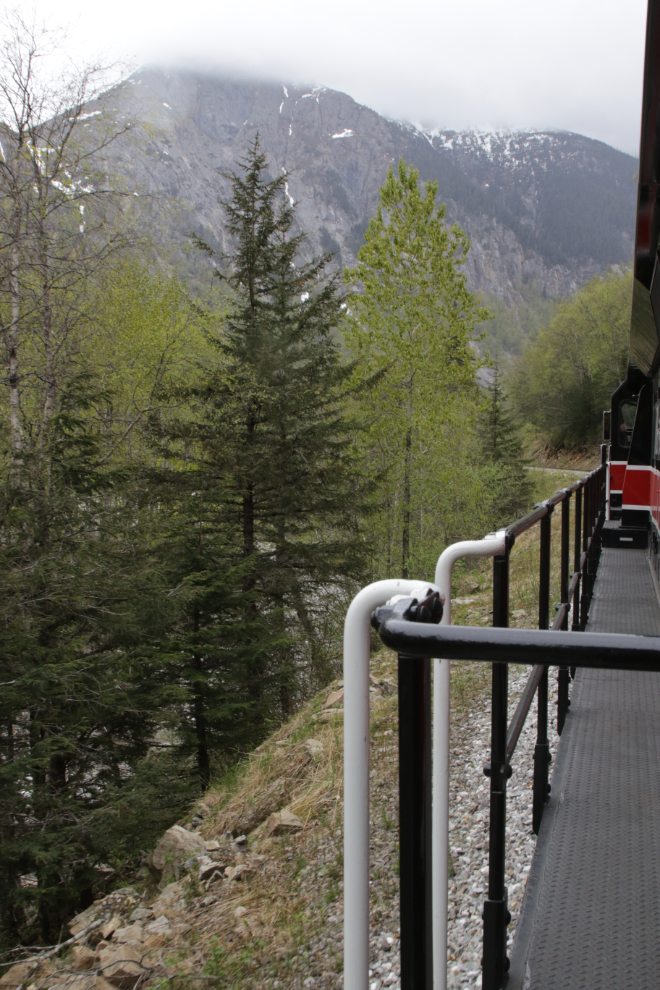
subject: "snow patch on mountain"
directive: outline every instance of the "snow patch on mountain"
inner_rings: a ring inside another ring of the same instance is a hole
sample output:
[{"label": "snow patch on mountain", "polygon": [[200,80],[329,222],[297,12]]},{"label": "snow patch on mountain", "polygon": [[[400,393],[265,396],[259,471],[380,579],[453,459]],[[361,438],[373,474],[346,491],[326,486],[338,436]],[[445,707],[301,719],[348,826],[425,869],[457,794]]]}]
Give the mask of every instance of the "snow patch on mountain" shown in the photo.
[{"label": "snow patch on mountain", "polygon": [[527,168],[538,168],[547,172],[548,163],[563,160],[570,154],[576,153],[567,151],[567,133],[559,131],[514,131],[499,129],[490,130],[471,130],[460,132],[449,130],[430,132],[421,132],[433,145],[436,149],[467,154],[473,157],[485,159],[494,165],[512,169]]}]

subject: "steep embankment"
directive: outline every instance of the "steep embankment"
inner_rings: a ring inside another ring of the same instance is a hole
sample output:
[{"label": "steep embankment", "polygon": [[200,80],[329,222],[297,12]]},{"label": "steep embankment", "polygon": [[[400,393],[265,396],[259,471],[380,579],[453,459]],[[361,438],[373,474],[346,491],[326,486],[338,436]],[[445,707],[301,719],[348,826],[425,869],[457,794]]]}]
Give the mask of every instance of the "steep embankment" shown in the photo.
[{"label": "steep embankment", "polygon": [[[166,979],[181,987],[205,985],[261,990],[279,987],[336,989],[342,985],[342,684],[335,681],[246,759],[233,776],[212,789],[192,810],[189,819],[168,831],[152,854],[149,880],[98,901],[70,923],[75,943],[52,955],[19,964],[2,977],[0,986],[79,990],[133,990],[140,985],[163,987]],[[450,847],[454,864],[450,887],[449,969],[451,987],[475,987],[480,984],[481,912],[487,869],[488,785],[481,770],[488,757],[490,730],[489,670],[465,663],[452,666]],[[371,874],[372,990],[400,986],[398,945],[397,740],[396,657],[382,650],[372,659],[371,738]],[[535,721],[530,717],[516,752],[508,802],[507,877],[513,936],[535,841],[531,833],[531,782]],[[530,531],[513,547],[511,573],[511,626],[535,626],[538,588],[538,532]],[[457,573],[453,618],[463,624],[489,624],[492,590],[489,565]],[[512,714],[527,672],[511,670],[510,710]],[[573,478],[541,474],[542,496]]]}]

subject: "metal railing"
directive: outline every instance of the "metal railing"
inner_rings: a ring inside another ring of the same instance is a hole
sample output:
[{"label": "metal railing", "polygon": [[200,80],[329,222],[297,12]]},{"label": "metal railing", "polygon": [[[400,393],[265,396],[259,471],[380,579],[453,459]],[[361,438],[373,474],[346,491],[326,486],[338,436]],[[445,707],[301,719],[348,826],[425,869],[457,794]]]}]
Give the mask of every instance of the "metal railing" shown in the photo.
[{"label": "metal railing", "polygon": [[[583,642],[601,546],[601,532],[605,517],[606,464],[604,448],[601,466],[582,479],[534,507],[530,513],[504,529],[504,552],[493,557],[493,629],[427,625],[432,619],[411,600],[374,614],[374,623],[385,643],[399,652],[400,712],[399,736],[400,771],[401,990],[431,990],[432,955],[428,870],[430,859],[430,698],[428,657],[438,657],[492,661],[492,725],[490,761],[483,770],[490,779],[490,809],[488,894],[483,911],[483,990],[502,990],[508,969],[506,947],[509,916],[505,881],[506,783],[512,773],[511,761],[535,695],[537,699],[537,734],[534,757],[532,826],[537,834],[549,794],[548,665],[559,665],[557,727],[560,735],[568,713],[571,668],[584,665],[574,644]],[[510,553],[517,537],[540,523],[538,631],[508,630]],[[504,633],[506,649],[518,650],[521,643],[526,643],[525,659],[511,661],[534,664],[510,725],[508,721],[508,657],[496,648]],[[561,505],[560,599],[554,620],[550,625],[552,514]],[[573,545],[571,549],[570,503],[575,495]],[[558,632],[571,639],[571,647],[563,653]],[[525,636],[534,638],[532,648]]]},{"label": "metal railing", "polygon": [[[601,532],[605,517],[606,465],[602,465],[579,481],[536,506],[530,513],[506,528],[506,552],[493,560],[493,627],[504,628],[509,625],[509,556],[516,538],[540,522],[540,545],[538,630],[567,630],[572,604],[572,631],[583,631],[587,622],[601,546]],[[549,777],[550,751],[548,736],[548,665],[535,664],[509,726],[508,721],[508,665],[493,664],[492,676],[491,747],[490,762],[483,770],[490,779],[490,807],[488,896],[484,906],[483,990],[501,990],[508,968],[506,951],[507,927],[510,920],[505,881],[506,783],[512,773],[511,761],[535,695],[537,699],[537,729],[533,769],[532,829],[538,835],[544,809],[550,793]],[[551,527],[553,511],[560,505],[561,512],[560,601],[554,621],[550,624],[551,559]],[[569,665],[561,664],[558,674],[557,731],[561,734],[569,707]],[[570,500],[575,495],[573,555],[573,572],[570,576]]]}]

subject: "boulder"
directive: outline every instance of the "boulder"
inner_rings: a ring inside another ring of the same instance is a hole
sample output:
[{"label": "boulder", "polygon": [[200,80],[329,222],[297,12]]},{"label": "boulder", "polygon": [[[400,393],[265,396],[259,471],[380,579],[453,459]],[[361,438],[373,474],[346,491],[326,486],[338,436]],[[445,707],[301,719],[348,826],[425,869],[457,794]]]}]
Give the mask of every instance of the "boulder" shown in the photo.
[{"label": "boulder", "polygon": [[114,934],[113,938],[117,943],[140,942],[144,941],[144,930],[141,922],[135,922],[134,924],[117,929]]},{"label": "boulder", "polygon": [[168,884],[160,895],[152,905],[153,914],[156,919],[162,916],[164,916],[171,920],[179,916],[187,910],[181,882]]},{"label": "boulder", "polygon": [[344,708],[332,708],[327,710],[323,710],[313,715],[313,720],[325,723],[332,722],[340,716],[343,717]]},{"label": "boulder", "polygon": [[229,881],[238,881],[245,878],[250,874],[255,872],[255,868],[245,863],[225,868],[225,875]]},{"label": "boulder", "polygon": [[199,853],[197,855],[189,857],[179,868],[179,872],[185,874],[197,869],[198,865],[198,860],[201,858]]},{"label": "boulder", "polygon": [[117,915],[113,915],[111,919],[101,928],[101,934],[103,939],[107,940],[111,938],[116,930],[122,927],[122,919]]},{"label": "boulder", "polygon": [[300,831],[304,828],[303,822],[286,807],[279,812],[271,815],[268,824],[268,831],[270,835],[281,835],[294,833]]},{"label": "boulder", "polygon": [[99,966],[105,979],[122,990],[131,990],[143,974],[146,968],[142,966],[143,947],[133,944],[127,943],[102,949],[99,955]]},{"label": "boulder", "polygon": [[22,985],[32,983],[37,971],[37,963],[31,963],[23,962],[13,965],[0,979],[0,987],[4,990],[13,990]]},{"label": "boulder", "polygon": [[148,957],[151,957],[153,951],[161,948],[167,945],[169,938],[172,933],[170,928],[165,934],[152,934],[148,936],[143,944],[144,949],[148,951]]},{"label": "boulder", "polygon": [[154,936],[163,936],[171,934],[172,931],[169,919],[164,915],[162,915],[147,925],[146,932],[149,937]]},{"label": "boulder", "polygon": [[158,843],[151,857],[151,865],[153,869],[162,874],[166,868],[175,869],[192,856],[206,851],[205,841],[201,836],[176,824],[166,832]]},{"label": "boulder", "polygon": [[198,858],[199,866],[198,878],[201,883],[211,879],[214,874],[222,875],[223,871],[223,865],[206,856],[203,856]]},{"label": "boulder", "polygon": [[344,691],[342,687],[341,689],[331,692],[328,696],[323,706],[322,705],[323,709],[328,709],[332,707],[342,700],[344,695]]},{"label": "boulder", "polygon": [[324,747],[322,742],[318,740],[313,738],[308,738],[305,743],[305,748],[308,753],[313,757],[317,756],[323,751]]},{"label": "boulder", "polygon": [[[229,803],[222,813],[223,817],[218,823],[217,828],[222,837],[230,839],[234,836],[248,835],[264,822],[271,813],[275,812],[287,803],[294,782],[296,778],[295,765],[290,768],[291,772],[290,776],[278,778],[264,791],[258,791],[246,797],[242,794],[233,801]],[[304,760],[310,759],[306,753]]]},{"label": "boulder", "polygon": [[137,908],[130,914],[129,920],[131,923],[136,922],[144,922],[150,920],[153,916],[153,911],[149,908]]},{"label": "boulder", "polygon": [[97,958],[95,952],[86,946],[82,945],[75,945],[72,950],[73,968],[77,971],[83,971],[91,969],[95,965]]}]

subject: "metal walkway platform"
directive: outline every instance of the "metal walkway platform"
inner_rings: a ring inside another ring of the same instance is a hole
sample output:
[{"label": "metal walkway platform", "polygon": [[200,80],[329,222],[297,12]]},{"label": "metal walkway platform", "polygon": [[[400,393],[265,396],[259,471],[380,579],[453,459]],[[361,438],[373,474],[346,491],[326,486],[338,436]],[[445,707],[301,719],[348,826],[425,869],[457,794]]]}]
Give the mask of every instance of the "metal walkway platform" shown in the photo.
[{"label": "metal walkway platform", "polygon": [[[508,990],[656,990],[660,984],[660,674],[579,670],[572,692],[570,711],[557,753],[552,778],[552,796],[545,812],[530,873],[521,916],[512,948]],[[587,629],[591,631],[660,635],[660,609],[648,561],[643,550],[603,549]]]}]

